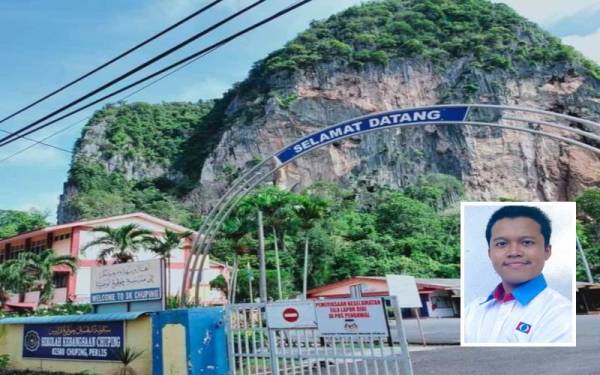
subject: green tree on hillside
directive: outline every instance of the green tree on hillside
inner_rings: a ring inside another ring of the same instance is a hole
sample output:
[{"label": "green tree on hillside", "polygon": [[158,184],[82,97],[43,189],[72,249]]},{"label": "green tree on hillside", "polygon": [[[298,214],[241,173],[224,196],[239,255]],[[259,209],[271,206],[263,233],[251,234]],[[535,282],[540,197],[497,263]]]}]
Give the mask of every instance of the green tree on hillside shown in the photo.
[{"label": "green tree on hillside", "polygon": [[45,227],[49,225],[49,224],[46,220],[47,215],[35,210],[31,210],[27,212],[23,211],[5,210],[0,210],[0,239],[14,236],[21,233]]}]

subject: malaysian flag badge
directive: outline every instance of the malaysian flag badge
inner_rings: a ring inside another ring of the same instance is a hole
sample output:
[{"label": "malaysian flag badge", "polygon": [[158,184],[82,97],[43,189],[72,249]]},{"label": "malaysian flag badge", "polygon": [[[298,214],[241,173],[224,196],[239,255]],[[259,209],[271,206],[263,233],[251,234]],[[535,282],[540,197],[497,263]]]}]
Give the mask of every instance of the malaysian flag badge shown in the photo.
[{"label": "malaysian flag badge", "polygon": [[520,332],[527,334],[529,333],[531,329],[531,325],[520,321],[516,327],[515,329]]}]

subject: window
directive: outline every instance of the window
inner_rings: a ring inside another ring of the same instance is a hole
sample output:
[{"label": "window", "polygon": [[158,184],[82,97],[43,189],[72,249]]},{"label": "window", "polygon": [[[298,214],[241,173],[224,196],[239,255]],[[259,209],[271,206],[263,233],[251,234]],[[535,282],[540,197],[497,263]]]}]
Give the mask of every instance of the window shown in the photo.
[{"label": "window", "polygon": [[54,236],[54,241],[58,241],[65,240],[70,238],[70,233],[65,233],[60,235]]},{"label": "window", "polygon": [[0,264],[3,263],[4,263],[5,259],[5,251],[0,251]]},{"label": "window", "polygon": [[53,283],[55,288],[63,288],[67,287],[69,274],[67,273],[55,273],[53,277]]},{"label": "window", "polygon": [[356,284],[350,286],[350,290],[351,298],[361,298],[364,288],[364,284]]},{"label": "window", "polygon": [[46,249],[46,240],[41,240],[37,241],[32,241],[30,251],[35,253],[39,253],[44,250]]},{"label": "window", "polygon": [[25,246],[23,242],[22,244],[12,246],[11,245],[10,252],[7,259],[15,259],[17,258],[19,253],[23,252],[25,250]]},{"label": "window", "polygon": [[437,309],[438,308],[452,308],[452,304],[450,298],[446,296],[436,295],[438,296],[432,296],[431,298],[432,306],[435,305]]}]

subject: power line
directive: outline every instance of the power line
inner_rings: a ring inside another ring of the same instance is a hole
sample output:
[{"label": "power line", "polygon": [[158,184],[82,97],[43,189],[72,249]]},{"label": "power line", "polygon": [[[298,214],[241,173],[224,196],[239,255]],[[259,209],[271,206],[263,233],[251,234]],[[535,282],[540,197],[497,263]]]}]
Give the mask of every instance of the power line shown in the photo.
[{"label": "power line", "polygon": [[[22,138],[28,141],[33,142],[33,146],[40,144],[49,147],[68,153],[72,153],[72,152],[66,149],[43,142],[46,139],[39,141],[28,137],[24,137]],[[10,132],[2,129],[0,129],[0,132],[3,132],[7,134],[10,134]],[[1,159],[0,162],[2,161]]]},{"label": "power line", "polygon": [[157,61],[178,50],[190,43],[216,29],[228,22],[266,1],[267,0],[258,0],[250,5],[203,30],[173,47],[152,58],[107,83],[62,107],[1,139],[0,140],[0,146],[10,143],[20,137],[15,138],[11,140],[10,139],[42,122],[71,107],[79,103],[101,91],[117,83],[141,70]]},{"label": "power line", "polygon": [[40,130],[57,122],[72,115],[88,108],[102,101],[127,90],[176,67],[192,60],[203,56],[241,36],[292,11],[301,6],[313,0],[302,0],[280,11],[275,14],[256,23],[206,48],[176,62],[158,71],[136,81],[122,88],[112,92],[90,103],[76,109],[58,118],[34,128],[23,134],[17,135],[12,139],[5,141],[4,139],[0,140],[0,147],[11,143],[25,136]]},{"label": "power line", "polygon": [[[22,138],[33,141],[34,143],[7,156],[7,157],[0,159],[0,163],[7,161],[40,144],[54,148],[57,148],[70,154],[74,154],[74,152],[43,142],[85,121],[89,120],[93,116],[88,116],[53,133],[38,141],[27,137]],[[199,56],[194,59],[154,80],[129,94],[126,95],[119,99],[119,101],[125,100],[133,96],[151,86],[179,71],[203,57],[214,51],[214,50],[203,55]],[[89,158],[91,156],[77,155],[80,157],[84,156]],[[0,129],[1,132],[9,133],[6,131]],[[98,156],[96,159],[100,159]]]},{"label": "power line", "polygon": [[223,1],[224,0],[216,0],[211,3],[194,12],[186,17],[156,34],[110,60],[95,68],[87,73],[68,83],[41,98],[9,115],[0,120],[0,124],[27,110],[32,107],[59,93],[86,78],[126,56],[174,29],[193,18],[197,16]]}]

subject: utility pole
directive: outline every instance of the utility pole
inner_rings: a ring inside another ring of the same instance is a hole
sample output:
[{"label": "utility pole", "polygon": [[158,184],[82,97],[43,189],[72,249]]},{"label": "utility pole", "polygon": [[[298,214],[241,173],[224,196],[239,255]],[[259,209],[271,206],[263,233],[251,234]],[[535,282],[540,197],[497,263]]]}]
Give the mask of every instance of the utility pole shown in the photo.
[{"label": "utility pole", "polygon": [[308,263],[308,243],[309,239],[308,238],[308,234],[306,234],[305,242],[304,257],[303,278],[303,299],[306,300],[307,298],[307,283]]},{"label": "utility pole", "polygon": [[263,220],[262,211],[258,210],[258,222],[259,250],[259,265],[260,269],[259,284],[259,291],[260,299],[262,303],[267,303],[267,290],[266,269],[265,248],[264,243]]}]

